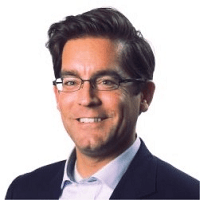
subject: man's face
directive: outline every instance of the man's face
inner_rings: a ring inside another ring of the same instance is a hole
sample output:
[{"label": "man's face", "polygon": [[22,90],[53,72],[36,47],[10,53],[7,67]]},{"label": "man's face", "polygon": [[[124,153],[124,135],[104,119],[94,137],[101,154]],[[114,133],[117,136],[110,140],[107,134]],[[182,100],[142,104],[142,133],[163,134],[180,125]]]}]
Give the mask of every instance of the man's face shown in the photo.
[{"label": "man's face", "polygon": [[[135,129],[136,123],[140,110],[141,94],[134,95],[134,87],[132,83],[121,84],[118,89],[110,91],[100,91],[93,89],[88,81],[86,81],[78,91],[68,93],[60,92],[59,93],[55,87],[55,92],[59,111],[60,111],[63,123],[66,130],[74,142],[78,151],[86,155],[93,156],[111,155],[111,154],[122,151],[133,143],[135,134]],[[119,64],[120,45],[117,45],[109,39],[101,38],[85,37],[87,38],[73,39],[67,42],[64,47],[62,57],[62,63],[61,74],[71,74],[70,76],[80,77],[82,79],[87,80],[101,73],[107,74],[109,72],[116,74],[123,78],[130,78]]]}]

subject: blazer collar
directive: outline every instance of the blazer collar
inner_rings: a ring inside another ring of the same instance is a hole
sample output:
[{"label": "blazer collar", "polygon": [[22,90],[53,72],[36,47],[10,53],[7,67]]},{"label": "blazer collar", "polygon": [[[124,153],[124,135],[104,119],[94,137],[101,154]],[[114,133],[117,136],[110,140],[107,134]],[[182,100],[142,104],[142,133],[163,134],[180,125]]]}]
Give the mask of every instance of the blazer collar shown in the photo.
[{"label": "blazer collar", "polygon": [[134,199],[143,198],[148,196],[156,191],[156,178],[157,160],[148,150],[143,141],[141,139],[141,145],[135,157],[131,163],[128,169],[122,178],[112,194],[110,199]]}]

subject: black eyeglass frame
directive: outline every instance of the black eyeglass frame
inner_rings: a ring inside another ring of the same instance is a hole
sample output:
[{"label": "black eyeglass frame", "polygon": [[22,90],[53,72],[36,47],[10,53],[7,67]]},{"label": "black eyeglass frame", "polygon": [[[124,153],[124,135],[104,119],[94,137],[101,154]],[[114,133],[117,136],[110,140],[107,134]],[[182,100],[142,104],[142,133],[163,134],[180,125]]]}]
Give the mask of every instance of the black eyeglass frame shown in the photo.
[{"label": "black eyeglass frame", "polygon": [[[110,91],[118,89],[121,83],[136,82],[140,82],[144,83],[148,81],[148,79],[140,78],[123,79],[118,79],[118,84],[116,88],[109,90],[98,90],[95,86],[95,84],[93,84],[94,81],[90,79],[88,80],[84,80],[79,77],[78,77],[81,81],[81,83],[79,89],[72,91],[67,92],[65,91],[65,93],[68,93],[77,91],[81,89],[81,87],[85,81],[91,82],[90,83],[93,89],[95,89],[99,91]],[[57,84],[61,84],[64,83],[60,81],[58,82],[57,83],[57,79],[61,79],[63,78],[58,78],[55,80],[53,81],[53,85],[56,86]],[[64,91],[60,91],[63,92],[64,92]]]}]

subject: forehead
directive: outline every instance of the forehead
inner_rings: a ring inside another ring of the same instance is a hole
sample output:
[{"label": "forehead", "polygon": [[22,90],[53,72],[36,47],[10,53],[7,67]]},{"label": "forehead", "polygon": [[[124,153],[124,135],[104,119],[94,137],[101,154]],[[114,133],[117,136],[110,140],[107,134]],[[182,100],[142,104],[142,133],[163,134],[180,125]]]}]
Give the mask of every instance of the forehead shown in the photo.
[{"label": "forehead", "polygon": [[119,63],[120,55],[121,50],[123,49],[123,44],[122,46],[119,42],[115,42],[109,39],[105,38],[89,37],[85,37],[87,38],[81,38],[69,40],[65,45],[63,49],[62,58],[62,66],[61,71],[76,71],[82,75],[84,76],[88,76],[98,71],[107,70],[119,71],[121,73],[123,70]]}]

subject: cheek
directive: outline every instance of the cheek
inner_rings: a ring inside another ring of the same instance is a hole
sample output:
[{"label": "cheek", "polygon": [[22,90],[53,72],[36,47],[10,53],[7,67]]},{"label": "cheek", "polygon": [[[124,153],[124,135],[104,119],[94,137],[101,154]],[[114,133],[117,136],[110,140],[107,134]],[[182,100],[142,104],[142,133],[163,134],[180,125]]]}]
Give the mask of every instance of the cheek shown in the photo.
[{"label": "cheek", "polygon": [[69,115],[70,111],[70,108],[72,108],[73,102],[73,97],[69,96],[68,96],[65,94],[60,93],[60,94],[57,104],[58,104],[58,108],[62,116],[63,117]]},{"label": "cheek", "polygon": [[118,90],[115,91],[106,95],[104,95],[102,103],[103,102],[104,105],[103,106],[106,111],[112,118],[110,126],[112,126],[113,129],[120,129],[118,128],[122,125],[123,121],[126,117],[128,113],[126,112],[128,111],[126,102],[127,96],[123,93]]},{"label": "cheek", "polygon": [[112,112],[113,115],[115,115],[120,112],[122,111],[123,104],[124,100],[124,95],[122,94],[118,91],[112,91],[112,92],[105,94],[105,93],[100,97],[103,103],[102,106],[106,109],[108,110],[106,111]]},{"label": "cheek", "polygon": [[121,126],[127,126],[128,129],[128,126],[131,130],[136,126],[136,122],[139,115],[140,101],[140,97],[139,95],[135,96],[136,95],[131,94],[131,91],[123,90],[121,93],[120,98],[118,99],[120,99],[118,104],[119,110],[121,113],[120,120],[121,118]]},{"label": "cheek", "polygon": [[139,115],[140,102],[140,98],[141,98],[140,94],[136,95],[135,94],[135,87],[134,89],[131,85],[130,87],[124,88],[123,87],[121,88],[122,92],[121,93],[122,100],[125,104],[127,110],[128,108],[128,112],[134,114]]}]

